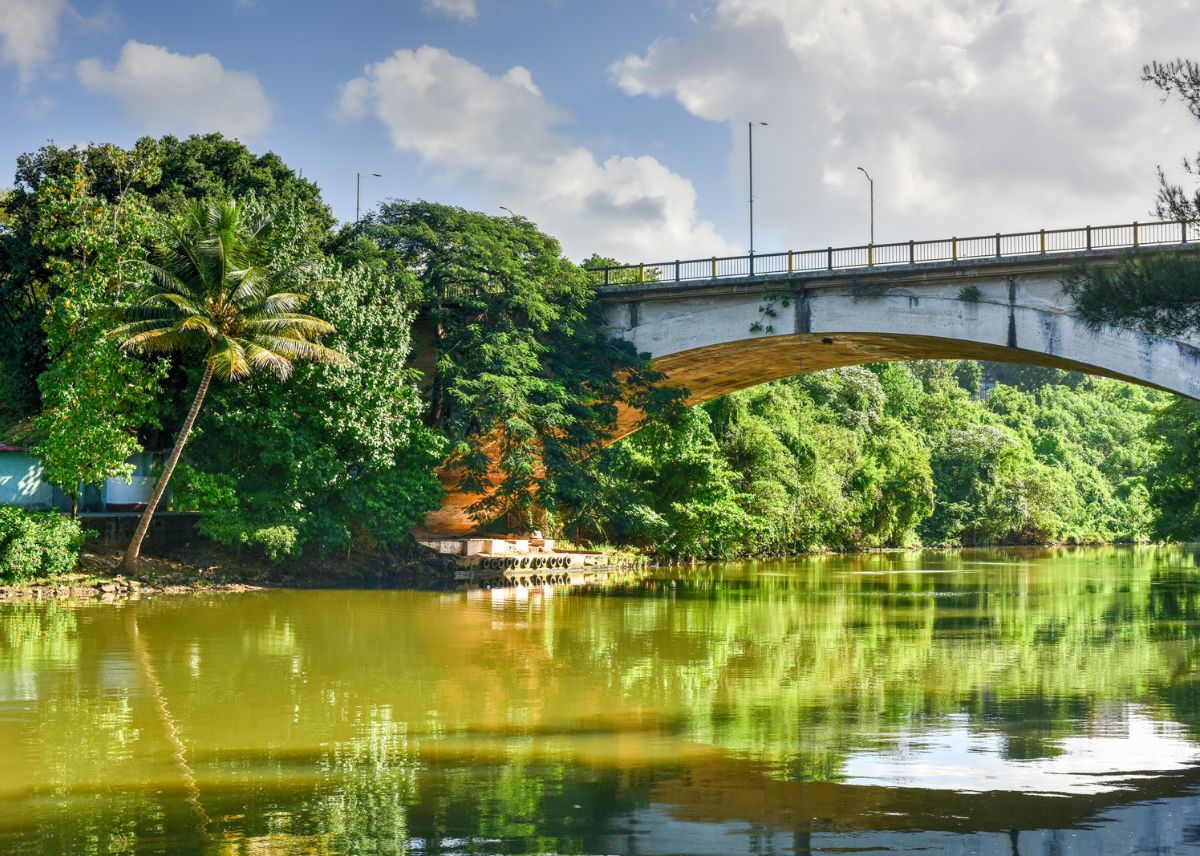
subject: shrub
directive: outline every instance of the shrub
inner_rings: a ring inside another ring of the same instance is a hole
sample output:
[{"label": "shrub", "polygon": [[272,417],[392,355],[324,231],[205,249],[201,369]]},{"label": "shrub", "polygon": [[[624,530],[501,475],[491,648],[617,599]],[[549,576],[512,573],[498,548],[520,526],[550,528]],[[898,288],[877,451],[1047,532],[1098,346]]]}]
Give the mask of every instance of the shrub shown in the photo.
[{"label": "shrub", "polygon": [[246,533],[245,538],[246,543],[256,546],[264,552],[268,558],[275,562],[281,562],[285,557],[297,554],[297,543],[299,534],[296,528],[288,525],[279,525],[262,528]]},{"label": "shrub", "polygon": [[57,513],[33,513],[10,507],[0,507],[0,582],[18,582],[40,578],[54,577],[73,570],[77,562],[84,535],[77,521]]},{"label": "shrub", "polygon": [[289,557],[299,555],[301,551],[300,534],[297,528],[286,524],[262,527],[238,512],[205,514],[198,523],[200,533],[216,542],[228,546],[239,547],[244,545],[256,548],[272,561],[278,563]]}]

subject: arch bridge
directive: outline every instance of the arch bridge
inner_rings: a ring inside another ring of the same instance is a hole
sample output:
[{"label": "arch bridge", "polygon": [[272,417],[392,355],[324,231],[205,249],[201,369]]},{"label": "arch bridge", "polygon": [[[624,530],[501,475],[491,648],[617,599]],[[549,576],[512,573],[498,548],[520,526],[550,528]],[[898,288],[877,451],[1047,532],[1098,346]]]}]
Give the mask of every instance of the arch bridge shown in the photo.
[{"label": "arch bridge", "polygon": [[[613,335],[629,340],[675,383],[687,387],[693,405],[759,383],[818,370],[887,360],[968,359],[1021,363],[1086,372],[1151,386],[1200,400],[1200,338],[1154,336],[1134,329],[1107,326],[1094,331],[1080,318],[1062,289],[1063,277],[1082,262],[1111,263],[1133,251],[1200,251],[1200,227],[1181,223],[1159,222],[961,238],[592,269]],[[632,413],[622,426],[624,434],[637,425]]]},{"label": "arch bridge", "polygon": [[[1080,371],[1146,385],[1200,400],[1200,336],[1162,337],[1119,326],[1090,329],[1061,290],[1064,276],[1083,262],[1112,264],[1125,255],[1142,251],[1200,252],[1200,225],[1156,222],[815,250],[764,255],[685,260],[592,269],[613,335],[631,341],[672,382],[689,390],[688,404],[697,404],[749,386],[822,369],[891,360],[966,359],[1011,362]],[[476,526],[465,510],[476,497],[450,492],[441,509],[428,515],[423,528],[432,533],[464,533]],[[614,441],[636,430],[641,414],[630,409],[621,413]]]}]

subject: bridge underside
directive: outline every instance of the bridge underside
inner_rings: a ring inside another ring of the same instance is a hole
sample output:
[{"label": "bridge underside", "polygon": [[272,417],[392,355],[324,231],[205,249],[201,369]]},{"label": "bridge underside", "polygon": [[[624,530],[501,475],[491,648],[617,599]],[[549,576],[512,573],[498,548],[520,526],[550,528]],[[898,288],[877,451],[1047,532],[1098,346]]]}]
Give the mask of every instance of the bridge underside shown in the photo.
[{"label": "bridge underside", "polygon": [[[817,371],[876,362],[930,360],[973,360],[1015,363],[1082,372],[1172,391],[1137,378],[1092,365],[1057,356],[986,343],[925,336],[885,333],[849,333],[823,332],[819,334],[793,334],[721,343],[654,359],[655,368],[667,375],[671,384],[683,386],[689,391],[688,404],[696,405],[757,384]],[[623,437],[636,429],[640,414],[628,410],[621,415],[619,436]]]},{"label": "bridge underside", "polygon": [[[1015,363],[1075,371],[1151,386],[1143,380],[1058,356],[985,343],[916,335],[824,332],[820,334],[792,334],[726,342],[654,359],[654,366],[668,377],[667,383],[688,389],[688,405],[697,405],[750,386],[812,372],[876,362],[963,359]],[[466,511],[479,496],[459,492],[447,483],[448,494],[442,507],[428,516],[422,529],[427,532],[461,535],[475,530],[479,525]],[[614,442],[635,432],[644,414],[625,407],[620,411]]]}]

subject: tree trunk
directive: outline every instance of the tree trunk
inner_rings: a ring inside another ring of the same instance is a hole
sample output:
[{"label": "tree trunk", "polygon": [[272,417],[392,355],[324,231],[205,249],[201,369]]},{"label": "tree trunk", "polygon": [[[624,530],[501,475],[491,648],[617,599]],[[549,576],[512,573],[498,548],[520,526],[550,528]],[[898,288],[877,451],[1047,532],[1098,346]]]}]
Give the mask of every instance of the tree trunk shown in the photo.
[{"label": "tree trunk", "polygon": [[193,402],[153,492],[123,558],[123,570],[126,575],[136,574],[141,545],[147,533],[155,512],[175,469],[209,387],[213,373],[213,367],[210,362],[206,367]]}]

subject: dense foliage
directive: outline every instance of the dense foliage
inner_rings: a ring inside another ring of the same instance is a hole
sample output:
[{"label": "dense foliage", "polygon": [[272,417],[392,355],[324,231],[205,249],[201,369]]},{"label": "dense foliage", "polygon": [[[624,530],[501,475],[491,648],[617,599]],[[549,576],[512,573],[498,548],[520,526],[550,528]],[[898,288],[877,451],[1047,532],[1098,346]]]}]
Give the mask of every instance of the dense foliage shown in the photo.
[{"label": "dense foliage", "polygon": [[619,403],[654,411],[663,397],[653,384],[657,377],[629,344],[607,335],[593,285],[584,270],[563,258],[558,243],[523,217],[494,217],[434,203],[387,203],[365,222],[365,231],[392,277],[412,274],[426,340],[428,423],[448,437],[449,468],[463,489],[482,495],[474,510],[481,520],[497,518],[518,529],[543,524],[547,500],[555,495],[554,484],[600,446],[616,424]]},{"label": "dense foliage", "polygon": [[[422,406],[414,387],[414,372],[406,367],[412,314],[400,290],[362,268],[342,272],[314,295],[310,308],[335,326],[325,343],[355,357],[348,367],[300,365],[285,385],[253,378],[235,387],[217,388],[190,457],[195,466],[181,475],[175,504],[211,511],[201,529],[223,543],[257,545],[275,559],[295,552],[306,543],[320,550],[348,548],[354,539],[390,543],[403,542],[426,510],[436,507],[442,492],[433,474],[442,457],[443,442],[420,423]],[[231,466],[230,450],[236,450],[236,466]]]},{"label": "dense foliage", "polygon": [[1147,479],[1152,503],[1157,512],[1156,533],[1159,538],[1174,540],[1195,540],[1200,534],[1200,403],[1178,398],[1158,413],[1153,426],[1153,433],[1158,445]]},{"label": "dense foliage", "polygon": [[42,439],[32,448],[45,467],[47,477],[75,500],[80,485],[98,484],[111,477],[129,477],[133,468],[126,460],[141,448],[135,435],[138,427],[157,424],[157,393],[166,368],[164,362],[140,360],[122,352],[116,339],[108,335],[112,321],[107,312],[143,278],[144,245],[151,230],[152,216],[143,199],[127,192],[128,186],[154,169],[141,149],[110,154],[110,161],[126,183],[114,202],[90,195],[82,163],[77,163],[71,175],[48,178],[39,185],[33,238],[46,253],[47,303],[43,323],[46,364],[37,381],[42,407],[35,421]]},{"label": "dense foliage", "polygon": [[0,582],[12,583],[52,577],[71,571],[75,566],[83,539],[83,532],[75,519],[52,513],[33,513],[10,507],[0,506]]},{"label": "dense foliage", "polygon": [[259,371],[280,382],[288,380],[295,364],[301,362],[346,367],[349,363],[347,356],[320,343],[320,338],[335,331],[329,321],[301,311],[312,296],[315,262],[302,257],[287,265],[275,250],[273,217],[259,212],[253,204],[221,199],[188,203],[175,218],[160,218],[159,234],[144,268],[149,282],[128,284],[130,295],[111,309],[123,323],[108,332],[126,352],[191,356],[202,361],[201,377],[191,404],[123,558],[125,572],[135,573],[141,543],[182,455],[212,381],[240,381]]},{"label": "dense foliage", "polygon": [[[883,364],[812,374],[748,389],[689,411],[629,344],[609,339],[589,275],[563,257],[558,243],[523,218],[490,216],[429,202],[394,202],[338,232],[314,185],[299,178],[273,154],[256,156],[239,143],[212,136],[142,140],[134,147],[46,148],[19,159],[16,187],[0,199],[0,426],[21,425],[53,482],[67,493],[128,473],[131,451],[177,447],[188,406],[204,379],[200,367],[172,355],[127,354],[109,334],[120,305],[149,285],[155,232],[189,202],[238,196],[250,215],[273,213],[273,225],[261,237],[264,275],[285,278],[304,268],[313,284],[304,311],[333,325],[323,344],[352,358],[349,365],[300,365],[285,382],[251,376],[238,384],[215,382],[174,481],[173,508],[206,512],[200,528],[217,541],[254,548],[271,557],[399,544],[442,498],[442,482],[477,493],[476,516],[513,532],[537,527],[583,541],[632,544],[676,556],[732,556],[938,544],[1081,542],[1195,537],[1200,531],[1200,445],[1195,406],[1127,385],[1059,371],[971,362]],[[1189,268],[1169,282],[1160,278],[1165,263],[1148,257],[1105,273],[1112,293],[1139,276],[1166,293],[1192,287]],[[606,449],[608,437],[626,406],[654,416],[641,431]],[[1152,307],[1137,324],[1178,333],[1192,324],[1187,314]],[[1134,310],[1102,294],[1076,292],[1090,315]]]},{"label": "dense foliage", "polygon": [[[292,206],[301,213],[295,220],[306,241],[315,246],[327,240],[334,221],[315,184],[300,178],[274,154],[256,155],[239,142],[212,133],[185,138],[140,139],[130,151],[109,144],[80,147],[47,146],[18,158],[13,189],[0,199],[0,318],[5,322],[7,336],[0,337],[0,404],[21,413],[37,413],[41,401],[36,381],[45,368],[48,355],[43,320],[63,291],[62,264],[88,262],[94,253],[106,253],[109,259],[135,258],[146,251],[140,240],[146,229],[146,209],[164,213],[177,210],[184,201],[224,196],[268,198],[274,206]],[[47,204],[55,194],[90,203],[81,210],[47,211]],[[109,239],[124,231],[115,247],[93,247],[90,243],[101,239],[105,221]],[[74,236],[66,228],[65,215],[74,216],[88,234]]]},{"label": "dense foliage", "polygon": [[148,280],[143,263],[153,245],[158,218],[174,216],[188,201],[238,197],[252,209],[276,214],[270,237],[271,269],[280,273],[304,259],[312,263],[321,284],[310,305],[339,328],[329,345],[353,351],[364,359],[343,370],[304,369],[273,391],[256,381],[240,385],[215,384],[216,420],[199,422],[200,443],[184,460],[186,479],[178,485],[175,508],[211,511],[202,527],[222,541],[255,544],[273,556],[345,546],[353,536],[372,544],[407,541],[412,524],[438,503],[442,491],[434,474],[441,441],[420,422],[422,407],[411,372],[405,371],[413,306],[395,280],[334,250],[333,219],[314,185],[301,179],[274,154],[254,155],[241,143],[210,135],[187,138],[144,139],[128,152],[113,146],[47,147],[19,159],[15,188],[0,198],[0,312],[5,334],[0,340],[0,425],[19,426],[45,461],[48,478],[67,493],[129,473],[128,455],[142,448],[170,448],[202,373],[171,356],[154,358],[121,352],[118,340],[104,333],[114,325],[114,308]]},{"label": "dense foliage", "polygon": [[[822,372],[748,389],[695,409],[674,424],[647,429],[598,455],[568,501],[579,510],[566,521],[566,531],[576,538],[637,544],[685,556],[722,556],[931,544],[957,544],[1132,541],[1150,538],[1154,522],[1145,477],[1154,459],[1150,427],[1163,395],[1115,382],[1068,375],[1061,384],[1051,373],[1029,391],[997,383],[983,396],[971,396],[982,370],[974,363],[892,364]],[[1005,369],[988,367],[987,380]]]}]

